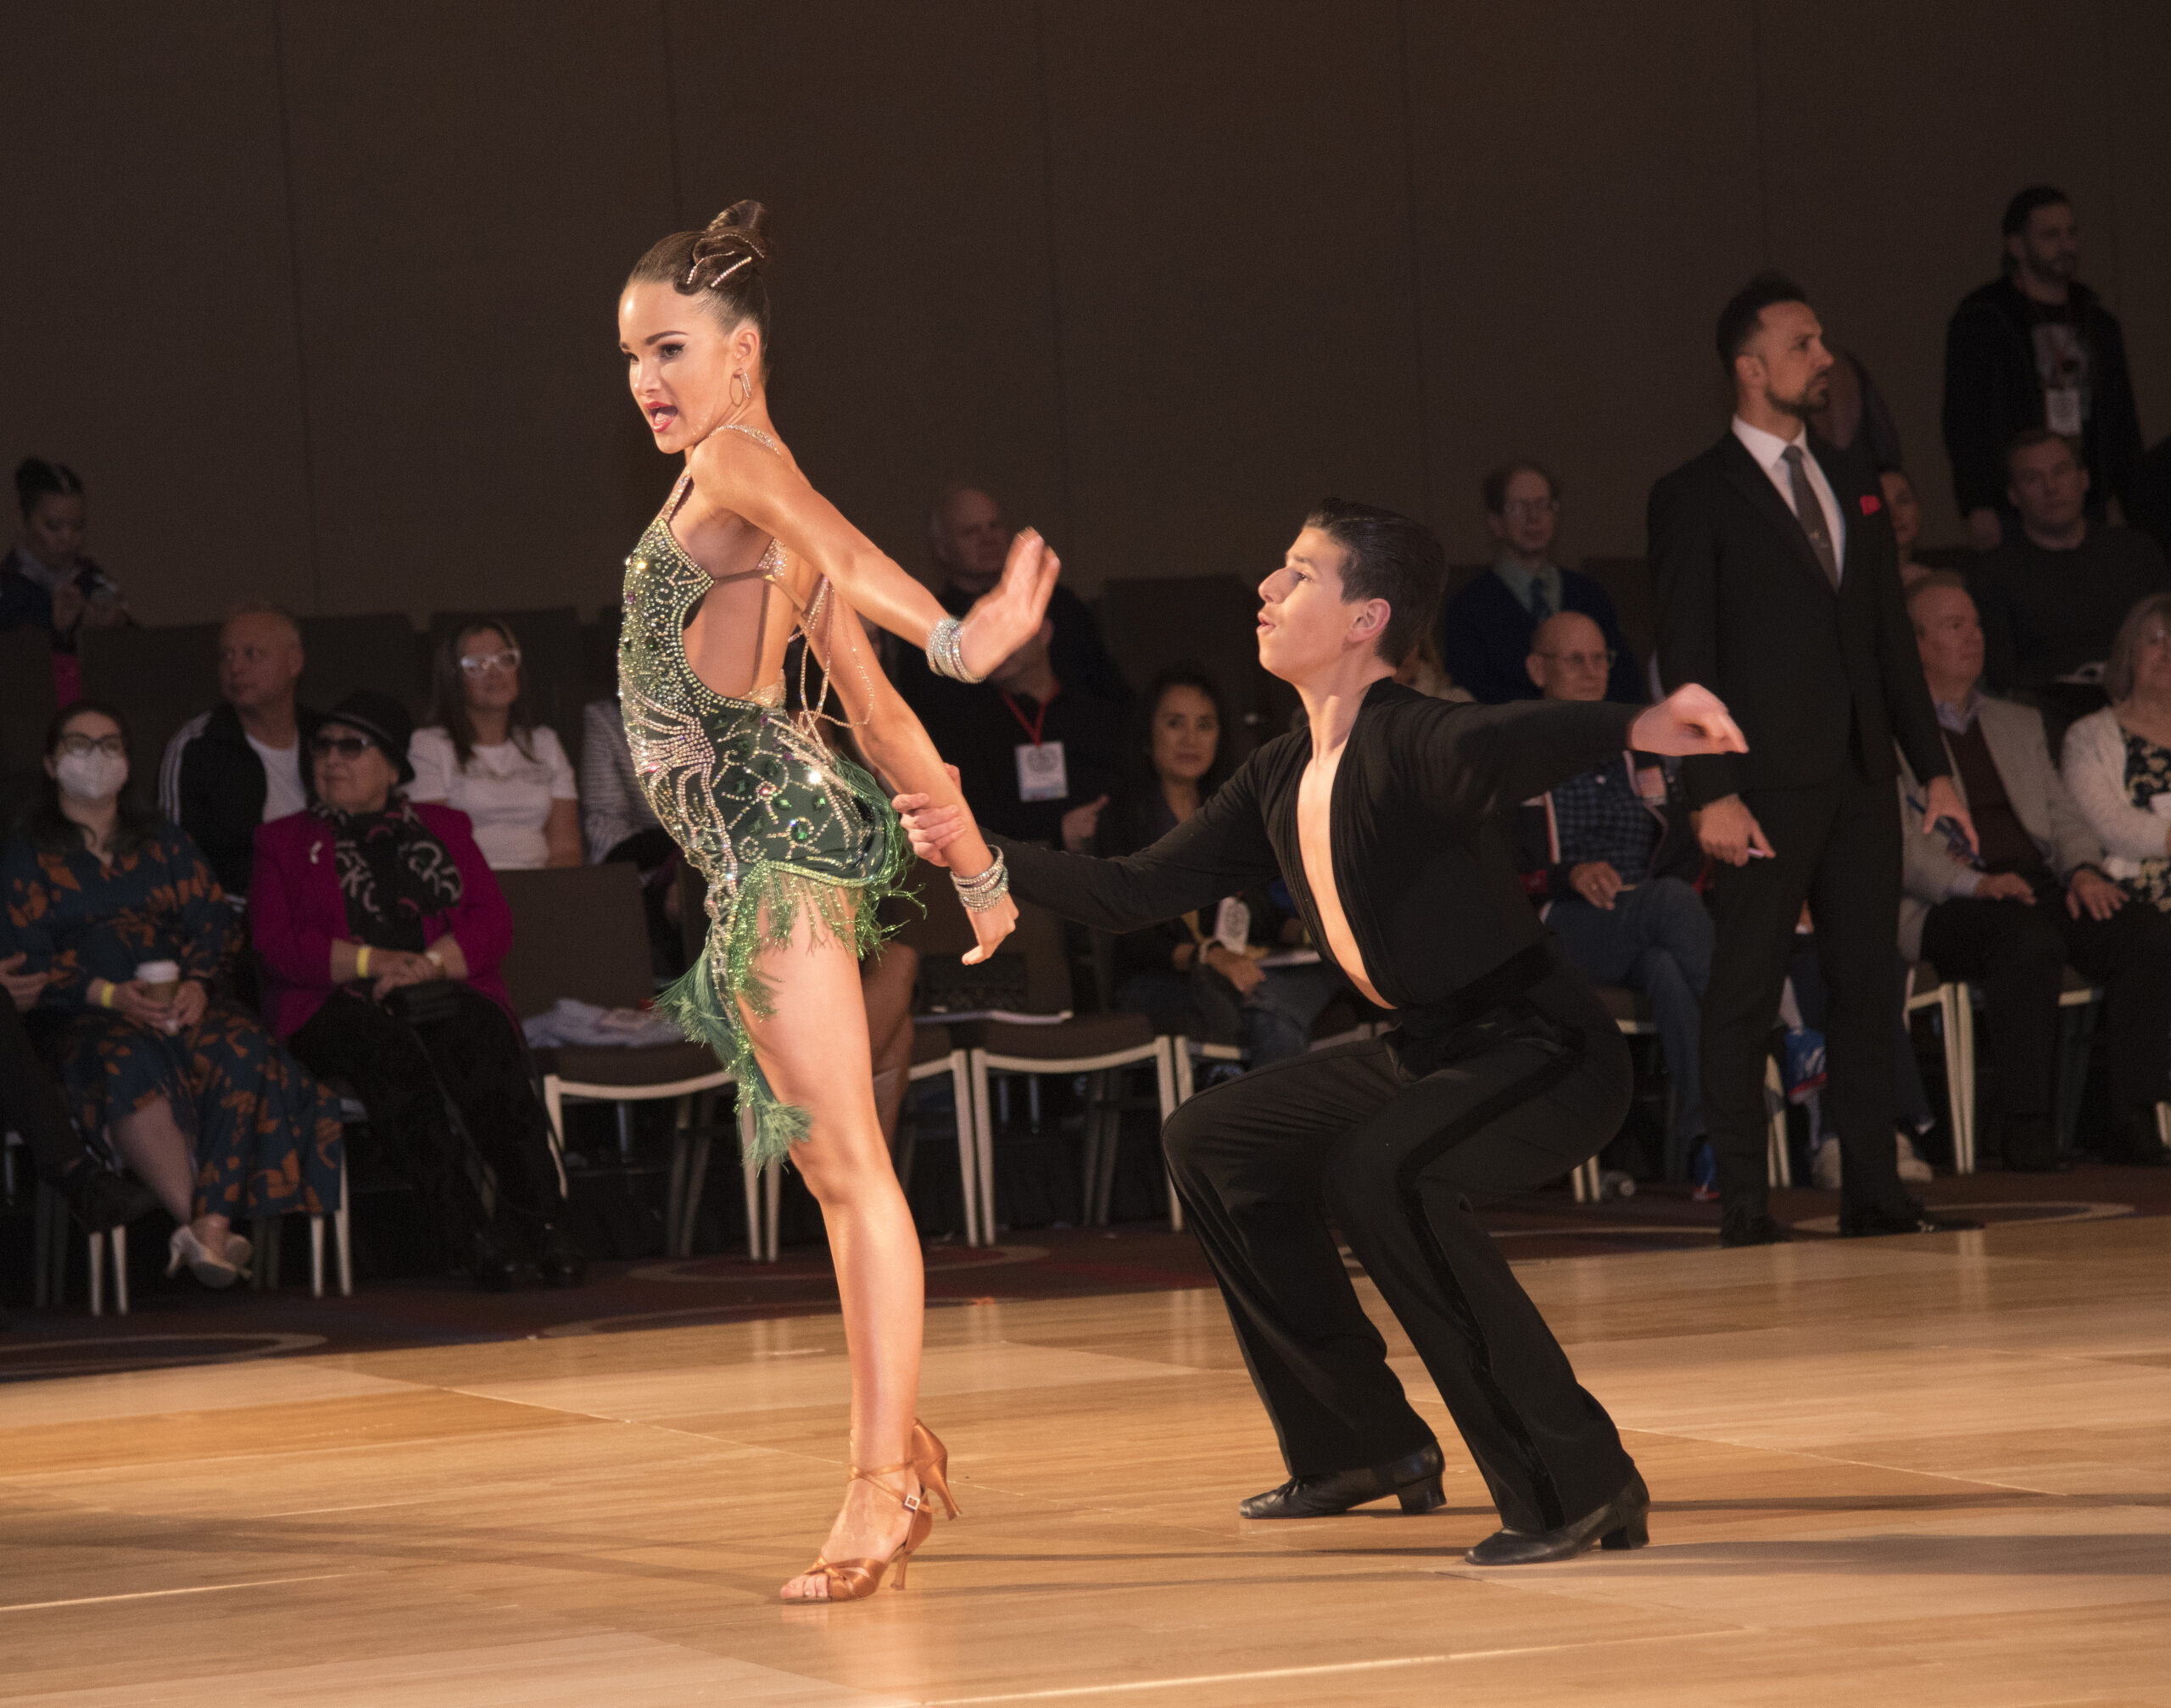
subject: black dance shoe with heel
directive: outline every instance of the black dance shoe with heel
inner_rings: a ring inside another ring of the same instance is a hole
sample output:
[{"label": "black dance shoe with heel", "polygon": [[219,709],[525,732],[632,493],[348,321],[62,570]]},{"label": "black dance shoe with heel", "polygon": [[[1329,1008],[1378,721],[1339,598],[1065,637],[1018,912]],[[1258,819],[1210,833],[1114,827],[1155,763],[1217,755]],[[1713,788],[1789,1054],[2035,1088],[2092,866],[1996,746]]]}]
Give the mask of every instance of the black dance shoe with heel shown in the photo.
[{"label": "black dance shoe with heel", "polygon": [[1405,1513],[1423,1514],[1445,1504],[1441,1481],[1444,1461],[1436,1443],[1385,1465],[1320,1476],[1295,1477],[1274,1489],[1241,1501],[1238,1514],[1246,1519],[1296,1519],[1337,1515],[1359,1505],[1394,1495]]},{"label": "black dance shoe with heel", "polygon": [[1465,1552],[1466,1562],[1484,1567],[1555,1562],[1571,1559],[1596,1546],[1612,1551],[1645,1547],[1649,1540],[1647,1517],[1650,1497],[1640,1473],[1633,1472],[1624,1489],[1611,1500],[1578,1520],[1549,1531],[1528,1532],[1504,1527]]}]

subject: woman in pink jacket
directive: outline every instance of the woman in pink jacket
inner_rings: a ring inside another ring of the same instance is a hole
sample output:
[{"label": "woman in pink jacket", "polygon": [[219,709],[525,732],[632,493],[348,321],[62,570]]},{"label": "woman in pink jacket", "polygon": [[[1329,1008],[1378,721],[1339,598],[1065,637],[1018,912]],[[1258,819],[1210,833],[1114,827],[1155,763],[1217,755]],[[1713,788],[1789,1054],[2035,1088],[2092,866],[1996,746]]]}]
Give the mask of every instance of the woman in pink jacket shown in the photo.
[{"label": "woman in pink jacket", "polygon": [[[545,1114],[528,1076],[522,1045],[497,968],[511,941],[511,913],[461,812],[403,799],[412,720],[393,696],[363,689],[336,706],[310,743],[318,805],[259,828],[248,918],[265,973],[265,1009],[293,1054],[320,1074],[350,1084],[465,1269],[488,1291],[540,1278],[570,1287],[584,1279],[584,1259],[565,1230],[565,1204]],[[478,1153],[497,1178],[494,1214],[477,1191],[471,1153]]]}]

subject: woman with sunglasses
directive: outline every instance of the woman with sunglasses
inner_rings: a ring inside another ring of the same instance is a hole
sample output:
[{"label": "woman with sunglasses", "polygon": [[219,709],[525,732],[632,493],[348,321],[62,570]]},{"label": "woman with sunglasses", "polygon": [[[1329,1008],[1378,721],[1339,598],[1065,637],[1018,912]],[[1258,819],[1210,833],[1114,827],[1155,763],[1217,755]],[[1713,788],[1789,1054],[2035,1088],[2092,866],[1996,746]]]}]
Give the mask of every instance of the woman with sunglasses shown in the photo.
[{"label": "woman with sunglasses", "polygon": [[[584,1259],[565,1230],[561,1181],[498,966],[512,941],[511,914],[462,812],[405,798],[411,727],[405,708],[390,695],[360,689],[334,706],[310,743],[317,805],[259,828],[248,918],[265,973],[265,1010],[297,1057],[325,1076],[350,1084],[460,1265],[488,1292],[538,1280],[571,1287],[584,1279]],[[487,1207],[475,1181],[478,1160],[495,1175],[494,1205]]]},{"label": "woman with sunglasses", "polygon": [[225,995],[235,943],[231,908],[204,856],[185,833],[130,799],[127,729],[118,711],[98,701],[75,701],[47,729],[42,794],[24,828],[0,852],[0,953],[14,976],[45,975],[28,1019],[31,1032],[60,1069],[69,1113],[82,1135],[108,1135],[114,1153],[174,1217],[169,1274],[186,1267],[204,1285],[223,1288],[248,1273],[252,1247],[232,1228],[240,1220],[338,1208],[343,1153],[336,1102],[270,1035],[258,1018]]},{"label": "woman with sunglasses", "polygon": [[429,723],[416,731],[407,756],[416,774],[407,796],[416,802],[442,802],[467,814],[477,842],[493,868],[499,870],[580,865],[583,857],[575,775],[555,731],[534,718],[520,647],[509,625],[495,619],[468,625],[448,638],[437,651]]}]

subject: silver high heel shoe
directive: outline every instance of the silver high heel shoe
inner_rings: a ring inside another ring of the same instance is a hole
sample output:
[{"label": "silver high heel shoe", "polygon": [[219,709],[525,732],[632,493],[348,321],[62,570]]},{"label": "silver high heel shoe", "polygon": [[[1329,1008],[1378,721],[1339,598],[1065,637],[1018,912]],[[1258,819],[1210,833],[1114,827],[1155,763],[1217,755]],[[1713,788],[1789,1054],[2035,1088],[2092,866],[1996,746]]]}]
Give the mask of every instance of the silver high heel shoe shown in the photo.
[{"label": "silver high heel shoe", "polygon": [[166,1275],[174,1277],[185,1264],[199,1284],[213,1289],[223,1289],[246,1277],[253,1248],[248,1239],[237,1236],[229,1236],[225,1258],[214,1258],[187,1225],[176,1228],[170,1242],[170,1260]]}]

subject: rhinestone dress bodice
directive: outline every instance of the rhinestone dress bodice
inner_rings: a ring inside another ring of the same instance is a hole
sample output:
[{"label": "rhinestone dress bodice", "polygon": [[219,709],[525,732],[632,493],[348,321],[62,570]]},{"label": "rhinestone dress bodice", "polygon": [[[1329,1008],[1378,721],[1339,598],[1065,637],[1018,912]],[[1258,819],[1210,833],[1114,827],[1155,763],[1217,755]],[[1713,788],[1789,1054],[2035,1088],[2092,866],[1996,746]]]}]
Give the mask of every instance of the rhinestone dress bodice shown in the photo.
[{"label": "rhinestone dress bodice", "polygon": [[[695,675],[684,648],[684,627],[716,582],[680,545],[670,523],[687,484],[684,479],[627,559],[618,667],[622,713],[638,782],[661,824],[707,882],[710,924],[703,955],[685,977],[658,999],[692,1037],[711,1042],[754,1098],[762,1155],[779,1155],[805,1131],[803,1114],[779,1105],[757,1073],[739,1010],[742,999],[758,1014],[771,1012],[754,963],[763,944],[786,941],[802,916],[864,949],[879,937],[873,913],[901,868],[902,835],[882,789],[863,769],[832,752],[820,733],[820,708],[787,712],[782,679],[738,698],[717,693]],[[779,588],[789,561],[781,542],[772,540],[753,573]],[[830,589],[819,581],[799,621],[802,630],[818,621]]]}]

